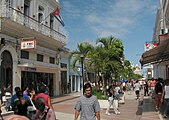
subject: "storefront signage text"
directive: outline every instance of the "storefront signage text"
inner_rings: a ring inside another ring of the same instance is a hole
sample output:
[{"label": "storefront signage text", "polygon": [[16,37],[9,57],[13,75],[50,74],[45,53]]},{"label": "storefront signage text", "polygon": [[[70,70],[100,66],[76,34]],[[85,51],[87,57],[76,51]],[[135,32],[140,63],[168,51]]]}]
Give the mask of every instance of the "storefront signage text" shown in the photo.
[{"label": "storefront signage text", "polygon": [[21,41],[21,50],[30,49],[35,49],[36,47],[36,41],[35,40],[32,40],[28,41]]}]

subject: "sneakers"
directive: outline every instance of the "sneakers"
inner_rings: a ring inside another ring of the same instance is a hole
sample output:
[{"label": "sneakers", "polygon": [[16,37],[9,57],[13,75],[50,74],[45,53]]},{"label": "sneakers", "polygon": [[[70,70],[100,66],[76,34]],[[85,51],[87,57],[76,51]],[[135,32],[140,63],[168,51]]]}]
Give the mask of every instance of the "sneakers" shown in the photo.
[{"label": "sneakers", "polygon": [[111,113],[107,112],[104,114],[111,115],[109,114]]},{"label": "sneakers", "polygon": [[155,109],[157,113],[158,111],[158,107],[156,105]]},{"label": "sneakers", "polygon": [[117,112],[114,114],[119,115],[120,115],[120,112]]},{"label": "sneakers", "polygon": [[164,114],[163,117],[166,118],[167,118],[167,115]]}]

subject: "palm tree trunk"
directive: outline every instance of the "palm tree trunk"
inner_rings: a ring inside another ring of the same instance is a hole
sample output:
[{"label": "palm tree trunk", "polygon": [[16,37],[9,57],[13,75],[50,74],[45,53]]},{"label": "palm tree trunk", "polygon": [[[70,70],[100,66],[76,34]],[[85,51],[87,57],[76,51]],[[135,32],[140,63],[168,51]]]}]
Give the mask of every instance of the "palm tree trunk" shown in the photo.
[{"label": "palm tree trunk", "polygon": [[104,77],[104,74],[102,74],[103,86],[104,97],[106,97],[106,81]]}]

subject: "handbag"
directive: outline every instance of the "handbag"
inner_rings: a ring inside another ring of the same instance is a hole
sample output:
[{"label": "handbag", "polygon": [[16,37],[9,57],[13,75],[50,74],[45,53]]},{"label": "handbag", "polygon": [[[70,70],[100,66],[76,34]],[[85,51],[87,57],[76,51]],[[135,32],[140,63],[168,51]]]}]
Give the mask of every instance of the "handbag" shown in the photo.
[{"label": "handbag", "polygon": [[4,102],[8,101],[6,99],[6,96],[2,96],[2,101]]},{"label": "handbag", "polygon": [[29,111],[36,111],[36,108],[32,100],[30,98],[30,102],[32,106],[28,106],[27,109]]}]

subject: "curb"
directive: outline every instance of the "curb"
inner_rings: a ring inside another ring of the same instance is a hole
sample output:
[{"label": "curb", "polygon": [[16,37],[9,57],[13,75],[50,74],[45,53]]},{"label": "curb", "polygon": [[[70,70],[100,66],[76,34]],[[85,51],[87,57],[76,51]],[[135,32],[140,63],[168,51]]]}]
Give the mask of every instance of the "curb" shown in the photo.
[{"label": "curb", "polygon": [[81,96],[76,96],[74,97],[68,98],[63,100],[55,101],[57,102],[52,102],[52,104],[56,104],[59,103],[70,100],[75,99],[80,97]]}]

